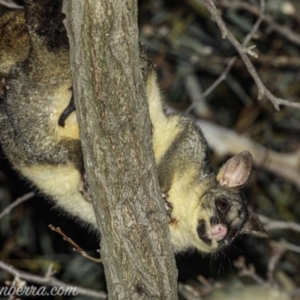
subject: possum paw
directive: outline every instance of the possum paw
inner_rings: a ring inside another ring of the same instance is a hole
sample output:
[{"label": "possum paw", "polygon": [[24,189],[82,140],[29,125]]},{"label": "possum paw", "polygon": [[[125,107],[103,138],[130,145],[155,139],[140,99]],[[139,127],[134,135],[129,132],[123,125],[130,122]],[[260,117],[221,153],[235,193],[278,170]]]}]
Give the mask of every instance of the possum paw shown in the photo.
[{"label": "possum paw", "polygon": [[86,201],[91,202],[92,202],[90,195],[90,191],[89,186],[86,180],[86,175],[85,172],[81,179],[79,183],[78,188],[79,191],[82,195]]}]

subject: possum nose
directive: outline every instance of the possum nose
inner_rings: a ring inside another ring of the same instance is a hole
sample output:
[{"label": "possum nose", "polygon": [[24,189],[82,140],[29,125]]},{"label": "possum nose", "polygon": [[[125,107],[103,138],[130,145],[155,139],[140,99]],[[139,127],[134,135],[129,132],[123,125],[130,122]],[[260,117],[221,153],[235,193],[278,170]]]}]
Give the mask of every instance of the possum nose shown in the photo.
[{"label": "possum nose", "polygon": [[217,240],[215,241],[219,241],[223,239],[226,235],[228,230],[227,231],[227,227],[221,224],[218,224],[216,225],[211,228],[211,233],[210,231],[212,239]]}]

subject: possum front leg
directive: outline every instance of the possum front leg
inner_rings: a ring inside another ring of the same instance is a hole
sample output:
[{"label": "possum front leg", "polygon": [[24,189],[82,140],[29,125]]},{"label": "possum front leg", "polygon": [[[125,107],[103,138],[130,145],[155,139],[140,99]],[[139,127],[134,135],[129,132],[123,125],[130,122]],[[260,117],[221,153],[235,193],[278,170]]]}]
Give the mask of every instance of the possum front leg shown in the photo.
[{"label": "possum front leg", "polygon": [[[84,167],[82,167],[81,172],[81,179],[78,185],[78,190],[86,201],[91,202],[90,191],[89,186],[86,180],[86,174],[84,170]],[[66,119],[70,116],[72,112],[76,111],[75,106],[73,94],[68,105],[61,114],[58,121],[58,125],[62,127],[65,127],[65,123]]]}]

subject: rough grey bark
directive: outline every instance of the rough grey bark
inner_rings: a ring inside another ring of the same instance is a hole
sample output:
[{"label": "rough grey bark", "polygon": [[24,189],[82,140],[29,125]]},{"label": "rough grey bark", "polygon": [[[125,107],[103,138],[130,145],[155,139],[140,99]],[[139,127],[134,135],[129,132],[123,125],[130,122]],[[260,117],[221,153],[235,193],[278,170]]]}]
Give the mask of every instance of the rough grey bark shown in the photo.
[{"label": "rough grey bark", "polygon": [[137,24],[137,4],[135,0],[120,1],[116,0],[103,1],[95,0],[73,0],[64,2],[64,11],[67,15],[66,26],[70,40],[73,87],[85,162],[86,172],[99,228],[101,233],[101,255],[105,271],[109,295],[109,299],[177,299],[177,289],[176,285],[177,273],[170,243],[166,217],[157,180],[151,141],[151,127],[142,77],[139,65],[138,33]]}]

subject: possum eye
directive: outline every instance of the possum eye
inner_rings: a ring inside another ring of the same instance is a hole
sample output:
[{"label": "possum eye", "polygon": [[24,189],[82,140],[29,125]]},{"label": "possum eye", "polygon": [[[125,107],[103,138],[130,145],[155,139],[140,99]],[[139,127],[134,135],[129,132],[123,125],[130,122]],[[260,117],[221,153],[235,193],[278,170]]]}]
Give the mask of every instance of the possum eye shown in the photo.
[{"label": "possum eye", "polygon": [[227,200],[223,198],[219,198],[218,200],[217,198],[216,204],[217,208],[221,213],[225,213],[229,208],[229,204]]}]

